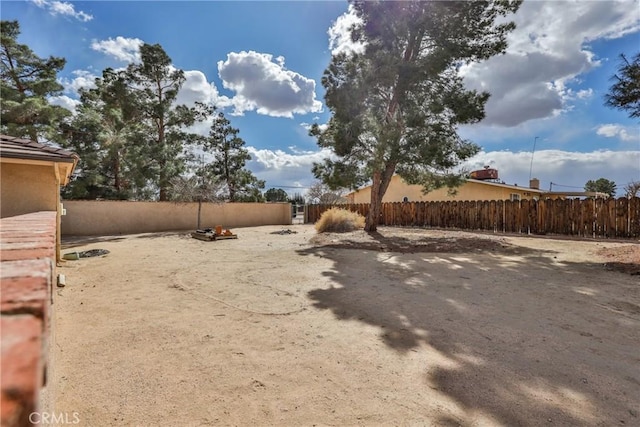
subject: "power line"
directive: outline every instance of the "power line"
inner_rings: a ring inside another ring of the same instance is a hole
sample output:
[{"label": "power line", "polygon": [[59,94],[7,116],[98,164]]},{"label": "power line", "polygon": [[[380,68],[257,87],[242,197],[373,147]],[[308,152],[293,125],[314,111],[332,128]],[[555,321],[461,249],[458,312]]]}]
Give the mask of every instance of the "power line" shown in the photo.
[{"label": "power line", "polygon": [[583,189],[584,189],[584,187],[572,186],[564,185],[551,182],[550,185],[553,186],[568,188]]}]

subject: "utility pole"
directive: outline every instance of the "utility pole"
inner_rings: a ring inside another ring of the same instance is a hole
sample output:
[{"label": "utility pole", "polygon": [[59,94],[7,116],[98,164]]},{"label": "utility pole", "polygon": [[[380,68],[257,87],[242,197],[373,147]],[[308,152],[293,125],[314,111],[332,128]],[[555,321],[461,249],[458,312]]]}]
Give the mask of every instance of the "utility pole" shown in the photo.
[{"label": "utility pole", "polygon": [[530,171],[529,176],[529,181],[531,181],[532,175],[532,169],[534,153],[535,153],[536,142],[539,137],[537,135],[534,139],[533,149],[531,157]]}]

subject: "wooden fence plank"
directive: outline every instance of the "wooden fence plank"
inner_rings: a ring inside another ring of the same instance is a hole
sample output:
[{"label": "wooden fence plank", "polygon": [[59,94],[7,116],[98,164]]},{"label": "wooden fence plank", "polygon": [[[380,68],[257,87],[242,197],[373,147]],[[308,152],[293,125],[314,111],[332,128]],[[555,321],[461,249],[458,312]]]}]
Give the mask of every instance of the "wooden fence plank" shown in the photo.
[{"label": "wooden fence plank", "polygon": [[[640,238],[640,197],[634,198],[607,199],[527,200],[517,201],[503,200],[493,201],[409,202],[382,203],[380,225],[449,228],[472,230],[484,230],[496,232],[546,234],[604,238]],[[370,204],[347,204],[343,205],[306,205],[306,218],[308,223],[315,223],[325,211],[333,207],[340,207],[367,216]]]}]

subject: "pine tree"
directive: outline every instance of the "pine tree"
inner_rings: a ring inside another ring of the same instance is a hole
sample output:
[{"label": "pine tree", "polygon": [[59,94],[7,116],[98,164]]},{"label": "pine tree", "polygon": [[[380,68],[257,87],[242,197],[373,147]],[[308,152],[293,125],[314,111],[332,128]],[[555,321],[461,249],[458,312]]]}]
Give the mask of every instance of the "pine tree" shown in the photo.
[{"label": "pine tree", "polygon": [[168,200],[172,179],[182,175],[185,171],[189,155],[185,146],[202,140],[199,136],[186,130],[197,121],[202,121],[209,113],[203,106],[189,108],[183,105],[175,105],[177,95],[185,80],[184,72],[174,67],[169,57],[160,45],[143,44],[140,48],[141,63],[128,65],[127,74],[132,89],[132,95],[136,98],[135,103],[141,112],[141,122],[145,129],[143,133],[145,137],[140,147],[146,147],[147,151],[142,153],[154,177],[151,182],[157,190],[160,202]]},{"label": "pine tree", "polygon": [[627,58],[624,54],[620,54],[621,64],[617,73],[612,78],[615,82],[610,88],[609,92],[605,96],[605,105],[616,109],[629,111],[629,117],[634,118],[640,118],[640,53],[637,53],[631,62]]},{"label": "pine tree", "polygon": [[207,166],[207,172],[221,183],[226,185],[227,191],[227,200],[233,202],[246,199],[260,191],[265,185],[264,181],[258,180],[250,171],[245,168],[246,161],[251,159],[248,150],[244,147],[245,141],[238,136],[239,130],[232,127],[230,122],[221,111],[215,118],[210,129],[209,135],[204,145],[205,151],[212,153],[214,157],[213,161]]},{"label": "pine tree", "polygon": [[616,183],[605,178],[600,178],[596,180],[588,180],[584,187],[585,191],[590,192],[597,192],[604,193],[610,196],[610,197],[614,197],[616,193]]},{"label": "pine tree", "polygon": [[67,123],[62,123],[63,136],[60,143],[74,150],[81,158],[76,176],[66,191],[65,197],[92,199],[98,198],[113,199],[121,199],[144,198],[147,184],[152,177],[144,161],[148,151],[144,146],[144,128],[141,124],[142,114],[128,83],[126,73],[105,69],[101,78],[95,80],[96,88],[80,90],[80,103],[73,118]]},{"label": "pine tree", "polygon": [[404,1],[400,2],[356,1],[351,3],[363,24],[352,27],[352,38],[366,44],[364,54],[339,54],[334,56],[322,79],[322,83],[326,90],[325,101],[332,114],[327,129],[323,131],[316,125],[312,127],[311,134],[317,136],[319,146],[332,149],[338,158],[314,165],[314,175],[333,188],[359,186],[366,182],[372,182],[371,203],[365,229],[369,231],[376,231],[383,197],[395,172],[412,184],[421,184],[426,188],[459,183],[463,176],[452,171],[458,164],[478,152],[478,146],[461,138],[457,133],[457,125],[477,122],[484,117],[484,107],[489,95],[466,89],[457,70],[462,64],[486,59],[505,50],[507,33],[515,27],[511,22],[496,24],[499,18],[517,10],[521,1],[466,2]]},{"label": "pine tree", "polygon": [[24,137],[37,141],[42,138],[52,139],[58,124],[61,120],[70,115],[70,112],[62,107],[52,105],[48,102],[48,97],[60,94],[64,88],[56,80],[58,72],[62,70],[65,64],[65,59],[51,56],[46,59],[40,58],[26,45],[17,43],[17,39],[20,33],[20,27],[17,21],[4,21],[0,23],[1,64],[0,93],[0,129],[3,133],[18,137]]}]

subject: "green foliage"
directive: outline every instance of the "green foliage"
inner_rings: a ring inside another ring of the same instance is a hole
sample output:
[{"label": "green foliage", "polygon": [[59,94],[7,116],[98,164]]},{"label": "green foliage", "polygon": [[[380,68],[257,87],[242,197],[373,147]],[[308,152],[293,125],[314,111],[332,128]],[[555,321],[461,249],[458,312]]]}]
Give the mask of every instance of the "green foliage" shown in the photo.
[{"label": "green foliage", "polygon": [[47,98],[62,93],[63,87],[57,81],[57,73],[62,70],[65,64],[65,59],[52,56],[46,59],[40,58],[26,45],[16,42],[20,32],[19,22],[15,21],[4,21],[0,22],[0,54],[1,62],[0,85],[0,129],[3,133],[18,137],[24,137],[36,141],[42,137],[50,140],[54,137],[57,124],[66,117],[70,115],[69,111],[59,106],[50,105]]},{"label": "green foliage", "polygon": [[62,136],[60,140],[61,145],[69,147],[81,157],[72,183],[64,189],[64,197],[74,199],[121,199],[148,198],[147,184],[153,177],[146,161],[149,148],[144,142],[145,127],[142,122],[143,116],[124,73],[106,69],[101,77],[95,80],[96,89],[81,89],[81,102],[71,120],[61,124]]},{"label": "green foliage", "polygon": [[271,188],[265,192],[264,196],[267,202],[287,202],[289,199],[288,194],[282,189]]},{"label": "green foliage", "polygon": [[332,208],[322,213],[322,214],[318,221],[314,225],[318,233],[329,232],[348,232],[364,228],[365,224],[365,218],[360,214],[343,209],[337,208]]},{"label": "green foliage", "polygon": [[220,112],[214,119],[209,134],[203,145],[205,151],[213,154],[214,158],[206,167],[207,174],[215,178],[226,186],[226,199],[232,202],[254,198],[265,187],[265,182],[256,178],[249,170],[245,169],[245,162],[251,159],[248,150],[244,147],[245,141],[238,136],[239,130],[232,127],[229,120]]},{"label": "green foliage", "polygon": [[624,54],[620,54],[621,63],[617,73],[611,78],[615,83],[610,87],[609,92],[605,96],[605,105],[620,110],[628,110],[630,118],[640,118],[640,53],[637,53],[631,63]]},{"label": "green foliage", "polygon": [[313,174],[332,189],[357,187],[372,181],[371,211],[367,219],[367,231],[376,229],[381,200],[394,173],[398,173],[407,181],[428,187],[456,181],[461,176],[452,172],[455,167],[479,151],[478,146],[456,134],[458,125],[479,122],[484,116],[484,106],[490,94],[466,90],[458,73],[459,65],[486,59],[505,50],[507,33],[515,27],[512,22],[496,23],[504,16],[517,10],[521,2],[496,0],[483,2],[369,1],[353,1],[352,5],[363,23],[352,28],[352,38],[366,43],[365,54],[336,54],[323,75],[322,83],[326,90],[325,101],[332,114],[325,131],[314,125],[310,133],[318,138],[319,147],[332,149],[338,158],[314,165]]},{"label": "green foliage", "polygon": [[60,142],[78,153],[81,159],[73,181],[64,192],[67,198],[145,199],[170,200],[173,186],[178,178],[186,174],[191,157],[187,149],[189,145],[201,142],[201,136],[187,131],[188,127],[207,118],[212,110],[200,104],[192,108],[175,104],[178,92],[184,81],[184,72],[175,68],[160,45],[144,45],[140,49],[142,63],[132,64],[125,70],[116,71],[112,69],[104,70],[101,78],[96,79],[96,88],[81,91],[81,103],[73,117],[61,125],[63,133]]},{"label": "green foliage", "polygon": [[157,188],[159,201],[168,200],[171,180],[185,172],[186,166],[185,144],[199,141],[199,137],[195,134],[185,131],[188,127],[205,118],[211,112],[202,106],[191,108],[181,105],[175,105],[177,95],[185,79],[183,71],[173,67],[171,60],[160,45],[143,44],[140,48],[141,63],[128,65],[126,76],[131,89],[132,99],[140,110],[143,124],[145,128],[142,143],[149,148],[147,152],[147,159],[153,178],[152,183]]},{"label": "green foliage", "polygon": [[262,193],[260,188],[256,187],[251,187],[245,192],[237,196],[237,202],[244,202],[257,203],[255,202],[261,203],[267,201]]},{"label": "green foliage", "polygon": [[615,182],[609,180],[604,178],[600,178],[594,181],[592,180],[587,181],[584,187],[585,191],[592,192],[599,192],[608,194],[610,197],[614,197],[616,193],[616,186]]}]

